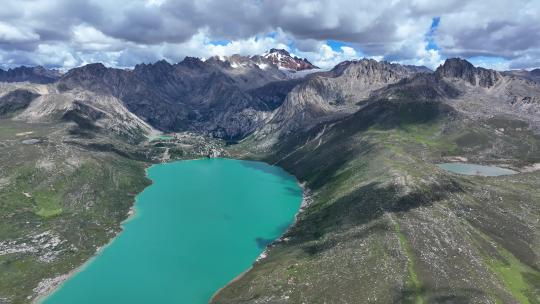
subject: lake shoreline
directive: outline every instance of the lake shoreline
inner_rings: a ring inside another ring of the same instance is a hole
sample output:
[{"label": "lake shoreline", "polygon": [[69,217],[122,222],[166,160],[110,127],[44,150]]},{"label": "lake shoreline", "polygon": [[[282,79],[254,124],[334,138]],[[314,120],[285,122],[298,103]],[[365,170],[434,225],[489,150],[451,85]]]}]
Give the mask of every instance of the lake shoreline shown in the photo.
[{"label": "lake shoreline", "polygon": [[[49,278],[39,283],[35,289],[38,289],[41,284],[45,281],[53,281],[47,285],[49,286],[42,287],[43,291],[38,291],[32,303],[38,304],[42,303],[57,290],[63,286],[63,284],[80,272],[84,270],[100,253],[114,242],[114,241],[124,230],[122,227],[119,232],[112,237],[108,243],[102,246],[98,247],[93,255],[81,265],[75,268],[66,274],[61,275],[53,278]],[[122,225],[126,222],[130,220],[134,217],[136,213],[134,205],[128,210],[128,217],[120,224]]]},{"label": "lake shoreline", "polygon": [[[297,183],[302,190],[302,201],[300,207],[298,211],[295,215],[293,222],[289,226],[281,235],[281,236],[266,246],[264,250],[261,253],[251,265],[250,267],[235,277],[225,285],[214,292],[210,299],[209,298],[209,303],[212,303],[215,298],[220,292],[232,284],[238,281],[250,271],[252,270],[255,264],[265,259],[268,255],[268,250],[273,246],[278,243],[288,241],[284,237],[290,230],[293,226],[297,224],[300,214],[304,212],[307,208],[313,201],[312,191],[306,186],[306,182],[301,182],[297,179]],[[290,175],[294,176],[293,174]]]},{"label": "lake shoreline", "polygon": [[[80,266],[75,268],[69,272],[52,278],[48,278],[40,282],[38,286],[32,303],[42,303],[61,288],[69,280],[79,273],[87,268],[108,246],[112,245],[125,229],[125,224],[135,218],[137,214],[137,199],[134,199],[132,205],[129,209],[125,218],[121,223],[119,232],[113,236],[108,243],[96,249],[95,253],[86,261]],[[284,171],[296,180],[296,184],[302,189],[302,195],[300,204],[292,222],[282,234],[268,245],[266,247],[251,264],[250,266],[235,277],[224,286],[218,289],[208,300],[210,300],[221,290],[242,277],[252,269],[254,264],[266,257],[269,249],[276,244],[288,240],[283,236],[288,233],[293,226],[297,223],[300,213],[304,211],[311,201],[310,190],[294,176],[279,166],[271,165],[263,161],[231,158],[225,157],[215,157],[219,159],[257,162],[276,167]],[[149,187],[155,183],[149,176],[148,170],[152,167],[164,163],[148,163],[144,165],[145,169],[145,177],[151,182],[138,193],[136,197],[146,190]],[[183,162],[207,159],[207,157],[202,157],[191,159],[168,161],[165,163]]]},{"label": "lake shoreline", "polygon": [[[42,303],[57,290],[62,287],[64,283],[86,268],[104,249],[111,245],[114,241],[124,230],[124,224],[135,218],[136,212],[135,203],[136,205],[136,199],[134,199],[126,214],[126,218],[120,222],[120,229],[107,243],[102,246],[98,247],[92,256],[82,264],[65,274],[60,275],[56,277],[43,280],[34,288],[34,290],[38,289],[31,303],[36,304],[40,304]],[[144,168],[145,176],[150,182],[147,186],[142,189],[135,197],[153,184],[153,180],[148,177],[148,169],[156,164],[144,164]],[[40,285],[46,285],[44,286],[40,287]]]}]

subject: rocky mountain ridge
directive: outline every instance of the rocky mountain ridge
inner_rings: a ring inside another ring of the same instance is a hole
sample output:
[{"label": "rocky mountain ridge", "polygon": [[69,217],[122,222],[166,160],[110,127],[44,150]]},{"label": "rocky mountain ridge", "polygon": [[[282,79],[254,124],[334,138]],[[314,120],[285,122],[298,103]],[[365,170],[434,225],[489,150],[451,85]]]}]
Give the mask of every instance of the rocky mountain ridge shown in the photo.
[{"label": "rocky mountain ridge", "polygon": [[61,77],[61,73],[57,70],[53,70],[47,69],[41,66],[31,67],[22,66],[11,69],[5,70],[0,69],[0,82],[24,82],[39,83],[43,84],[52,83],[56,81]]},{"label": "rocky mountain ridge", "polygon": [[[70,70],[51,84],[61,93],[67,93],[72,90],[88,91],[98,95],[120,100],[127,109],[155,128],[165,131],[187,131],[200,132],[221,138],[241,139],[254,132],[257,138],[273,139],[269,142],[274,142],[283,134],[287,134],[299,128],[305,128],[326,120],[338,119],[355,112],[369,99],[395,99],[412,98],[426,100],[446,100],[459,109],[485,115],[502,112],[537,120],[539,91],[538,84],[526,78],[477,67],[462,59],[457,58],[449,59],[433,72],[424,67],[402,65],[368,59],[345,61],[328,71],[315,72],[301,78],[291,78],[287,72],[266,58],[278,56],[295,60],[287,51],[273,49],[265,55],[246,56],[212,57],[206,60],[189,57],[178,63],[171,64],[164,60],[149,64],[139,64],[131,70],[108,68],[98,62]],[[43,72],[41,68],[34,68],[46,75],[53,75]]]},{"label": "rocky mountain ridge", "polygon": [[272,113],[264,127],[256,132],[255,136],[265,141],[264,145],[270,145],[277,141],[280,136],[288,134],[300,128],[305,128],[324,121],[346,116],[356,111],[362,106],[362,102],[368,98],[373,91],[394,83],[409,76],[416,74],[412,69],[396,64],[385,62],[378,62],[372,59],[359,60],[342,62],[329,71],[315,74],[299,84],[287,95],[282,106]]},{"label": "rocky mountain ridge", "polygon": [[482,87],[489,88],[495,85],[503,76],[497,71],[479,67],[475,67],[469,62],[463,59],[457,58],[452,58],[447,60],[440,66],[439,66],[435,72],[436,75],[442,78],[457,78],[462,79],[474,86],[478,85]]},{"label": "rocky mountain ridge", "polygon": [[530,71],[524,70],[518,70],[504,71],[503,74],[507,75],[520,77],[534,81],[540,83],[540,69],[538,68]]}]

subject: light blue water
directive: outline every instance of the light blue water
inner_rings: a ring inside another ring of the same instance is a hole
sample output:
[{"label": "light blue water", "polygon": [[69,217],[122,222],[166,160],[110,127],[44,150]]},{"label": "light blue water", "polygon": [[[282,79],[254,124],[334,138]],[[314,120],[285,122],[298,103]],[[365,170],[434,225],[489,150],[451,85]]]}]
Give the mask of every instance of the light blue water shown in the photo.
[{"label": "light blue water", "polygon": [[474,164],[462,163],[443,163],[441,164],[437,164],[437,166],[448,171],[460,174],[468,175],[491,176],[496,176],[514,174],[519,173],[509,169],[492,166],[487,166]]},{"label": "light blue water", "polygon": [[136,217],[123,224],[124,231],[92,261],[46,300],[46,304],[125,303],[207,303],[212,294],[242,272],[249,268],[268,243],[279,237],[292,222],[301,202],[302,192],[294,177],[279,168],[260,163],[226,159],[190,160],[152,166],[148,171],[148,176],[155,182],[136,197]]}]

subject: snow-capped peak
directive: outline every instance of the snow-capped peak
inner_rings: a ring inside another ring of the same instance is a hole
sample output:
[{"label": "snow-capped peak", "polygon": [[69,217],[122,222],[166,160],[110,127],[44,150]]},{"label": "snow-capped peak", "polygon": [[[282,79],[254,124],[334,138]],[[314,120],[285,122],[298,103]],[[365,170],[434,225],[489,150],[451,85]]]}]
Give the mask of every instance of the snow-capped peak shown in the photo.
[{"label": "snow-capped peak", "polygon": [[278,68],[283,69],[297,71],[312,69],[319,69],[312,64],[306,59],[302,59],[298,57],[292,55],[287,51],[283,49],[278,49],[272,48],[267,53],[263,54],[263,57],[270,61],[270,62],[278,67]]}]

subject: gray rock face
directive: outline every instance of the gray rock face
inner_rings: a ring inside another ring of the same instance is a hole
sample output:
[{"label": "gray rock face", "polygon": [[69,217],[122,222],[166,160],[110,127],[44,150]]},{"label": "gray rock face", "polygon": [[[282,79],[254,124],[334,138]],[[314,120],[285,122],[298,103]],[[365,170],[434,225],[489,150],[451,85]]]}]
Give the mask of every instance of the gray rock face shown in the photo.
[{"label": "gray rock face", "polygon": [[479,85],[479,86],[488,88],[494,86],[502,77],[500,73],[496,71],[487,69],[474,67],[471,63],[463,59],[457,58],[450,59],[447,59],[443,65],[439,66],[435,72],[436,75],[445,78],[459,78],[464,80],[474,86]]},{"label": "gray rock face", "polygon": [[129,140],[139,140],[152,131],[150,126],[128,110],[122,101],[109,94],[103,93],[98,93],[80,88],[67,91],[62,91],[58,89],[59,84],[37,84],[25,82],[26,83],[0,83],[0,117],[32,123],[56,123],[67,122],[73,125],[71,131],[87,135],[91,132],[115,133]]},{"label": "gray rock face", "polygon": [[132,70],[126,70],[107,68],[101,64],[91,64],[71,70],[58,81],[58,88],[62,91],[70,91],[78,88],[103,94],[109,94],[123,101],[129,110],[143,119],[156,128],[168,131],[196,131],[222,138],[236,139],[244,137],[260,127],[272,110],[280,106],[286,95],[296,84],[297,80],[286,81],[291,78],[271,61],[261,56],[247,56],[234,55],[229,57],[212,57],[205,61],[195,58],[187,57],[181,62],[173,65],[163,60],[155,63],[138,65]]},{"label": "gray rock face", "polygon": [[23,82],[27,81],[33,83],[38,83],[43,84],[52,83],[58,80],[61,75],[59,71],[46,69],[42,66],[32,67],[28,67],[22,66],[16,68],[5,71],[0,68],[0,82]]},{"label": "gray rock face", "polygon": [[475,67],[466,60],[454,58],[448,60],[433,73],[428,72],[421,68],[370,60],[348,61],[340,63],[329,72],[317,73],[301,82],[289,92],[283,104],[273,112],[263,127],[255,132],[255,137],[259,143],[259,147],[265,149],[298,130],[306,129],[325,121],[337,121],[357,111],[369,102],[381,100],[428,101],[440,101],[474,118],[486,118],[500,114],[512,116],[530,121],[533,127],[540,128],[540,85],[526,78],[503,74],[493,70]]},{"label": "gray rock face", "polygon": [[412,72],[419,73],[433,73],[433,70],[432,70],[425,66],[406,65],[405,65],[404,66],[405,68]]},{"label": "gray rock face", "polygon": [[266,141],[265,145],[270,145],[278,140],[280,136],[286,135],[300,128],[305,128],[322,121],[336,119],[351,114],[360,108],[364,100],[368,99],[372,92],[397,82],[409,76],[416,74],[415,69],[410,68],[396,64],[391,64],[387,62],[380,62],[370,59],[363,59],[356,61],[346,61],[339,64],[327,72],[313,74],[291,90],[287,96],[282,106],[277,109],[268,120],[267,124],[261,130],[257,131],[257,137]]},{"label": "gray rock face", "polygon": [[207,132],[219,137],[232,137],[241,136],[254,128],[253,116],[238,115],[243,109],[266,110],[265,104],[253,99],[236,85],[234,79],[221,72],[219,69],[196,58],[187,58],[176,66],[163,61],[152,64],[137,65],[132,71],[107,68],[99,64],[89,65],[70,71],[60,80],[58,85],[60,89],[68,91],[78,88],[83,88],[90,91],[109,94],[123,101],[129,110],[145,120],[156,128],[169,131],[181,131],[190,130]]},{"label": "gray rock face", "polygon": [[455,98],[461,93],[442,78],[432,74],[419,74],[411,77],[405,78],[396,83],[375,91],[371,95],[371,99],[398,99],[421,100],[439,100],[447,98]]},{"label": "gray rock face", "polygon": [[492,70],[475,67],[464,59],[449,59],[438,68],[434,74],[418,74],[373,92],[371,96],[372,99],[395,99],[431,101],[436,100],[442,101],[473,117],[488,117],[502,114],[512,116],[530,121],[533,127],[540,128],[540,83],[535,82],[526,77],[507,72],[502,73]]},{"label": "gray rock face", "polygon": [[277,66],[272,64],[271,62],[260,56],[247,56],[234,55],[226,57],[221,57],[213,56],[204,62],[207,63],[216,68],[233,80],[236,85],[245,90],[257,88],[271,82],[286,80],[289,78],[285,71],[280,70]]}]

